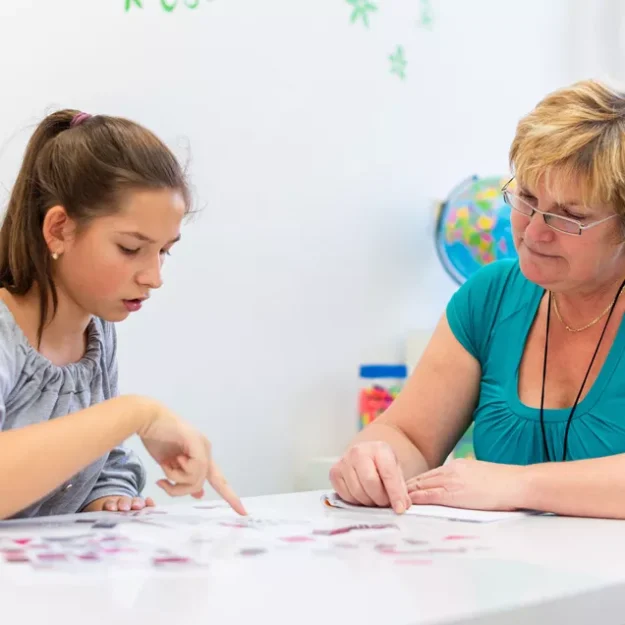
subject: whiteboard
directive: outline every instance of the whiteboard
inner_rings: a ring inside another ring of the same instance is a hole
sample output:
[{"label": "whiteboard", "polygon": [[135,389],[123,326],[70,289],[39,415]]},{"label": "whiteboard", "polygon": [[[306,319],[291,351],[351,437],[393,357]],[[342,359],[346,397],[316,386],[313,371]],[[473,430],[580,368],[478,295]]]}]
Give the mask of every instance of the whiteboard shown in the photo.
[{"label": "whiteboard", "polygon": [[[159,398],[203,430],[213,442],[216,460],[241,495],[281,492],[292,489],[295,475],[312,456],[338,454],[355,432],[358,364],[402,361],[406,336],[415,329],[431,330],[456,286],[438,264],[432,241],[436,205],[459,181],[473,174],[489,176],[507,171],[507,153],[517,120],[546,92],[573,79],[567,0],[512,2],[493,0],[371,0],[374,10],[356,0],[42,0],[0,3],[0,53],[4,94],[0,122],[0,183],[6,191],[15,177],[25,143],[37,120],[56,107],[74,107],[89,112],[123,115],[143,123],[163,138],[189,167],[199,214],[183,228],[183,238],[164,268],[165,285],[139,314],[119,325],[121,390]],[[161,474],[148,462],[152,484]]]}]

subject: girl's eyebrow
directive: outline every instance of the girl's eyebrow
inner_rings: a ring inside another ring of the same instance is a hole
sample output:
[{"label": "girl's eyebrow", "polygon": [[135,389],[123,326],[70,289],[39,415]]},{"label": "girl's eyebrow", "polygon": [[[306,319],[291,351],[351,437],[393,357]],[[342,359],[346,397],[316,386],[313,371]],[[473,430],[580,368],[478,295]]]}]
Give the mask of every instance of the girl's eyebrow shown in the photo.
[{"label": "girl's eyebrow", "polygon": [[[139,232],[133,231],[124,231],[117,233],[123,235],[132,236],[136,238],[141,241],[151,243],[153,244],[157,242],[146,235]],[[170,241],[169,244],[173,244],[178,242],[182,238],[179,233],[175,238]]]}]

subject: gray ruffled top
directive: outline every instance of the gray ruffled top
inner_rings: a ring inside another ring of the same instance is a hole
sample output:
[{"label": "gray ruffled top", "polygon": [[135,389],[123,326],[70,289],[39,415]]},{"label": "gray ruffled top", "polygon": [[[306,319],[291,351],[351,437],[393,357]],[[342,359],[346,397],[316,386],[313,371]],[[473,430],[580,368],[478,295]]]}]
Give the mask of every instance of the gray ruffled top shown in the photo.
[{"label": "gray ruffled top", "polygon": [[[0,301],[0,432],[49,420],[75,412],[116,396],[118,392],[115,328],[113,324],[94,317],[89,324],[86,352],[80,361],[63,366],[56,366],[31,346],[4,302]],[[134,453],[121,445],[82,470],[39,501],[17,514],[14,518],[61,514],[78,512],[93,500],[110,495],[139,496],[145,484],[145,470]],[[0,479],[11,479],[1,475]]]}]

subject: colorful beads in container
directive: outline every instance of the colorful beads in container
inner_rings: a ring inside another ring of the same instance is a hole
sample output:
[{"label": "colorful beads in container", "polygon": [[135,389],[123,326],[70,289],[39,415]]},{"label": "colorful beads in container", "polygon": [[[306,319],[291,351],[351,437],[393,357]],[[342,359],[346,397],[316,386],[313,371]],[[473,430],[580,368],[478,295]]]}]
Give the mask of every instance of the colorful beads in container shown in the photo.
[{"label": "colorful beads in container", "polygon": [[359,413],[359,429],[364,428],[388,408],[403,387],[407,376],[407,365],[361,365],[360,370]]}]

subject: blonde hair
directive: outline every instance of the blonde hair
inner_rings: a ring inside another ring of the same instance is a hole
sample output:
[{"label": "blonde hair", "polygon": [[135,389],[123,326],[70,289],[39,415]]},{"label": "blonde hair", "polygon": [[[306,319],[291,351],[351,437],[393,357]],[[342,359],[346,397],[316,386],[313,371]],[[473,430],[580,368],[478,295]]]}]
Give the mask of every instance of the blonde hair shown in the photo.
[{"label": "blonde hair", "polygon": [[520,120],[509,154],[510,164],[518,183],[535,189],[542,180],[557,197],[562,186],[573,182],[581,192],[581,200],[588,206],[599,204],[609,204],[621,217],[625,217],[625,95],[595,80],[585,80],[550,93],[527,115]]}]

